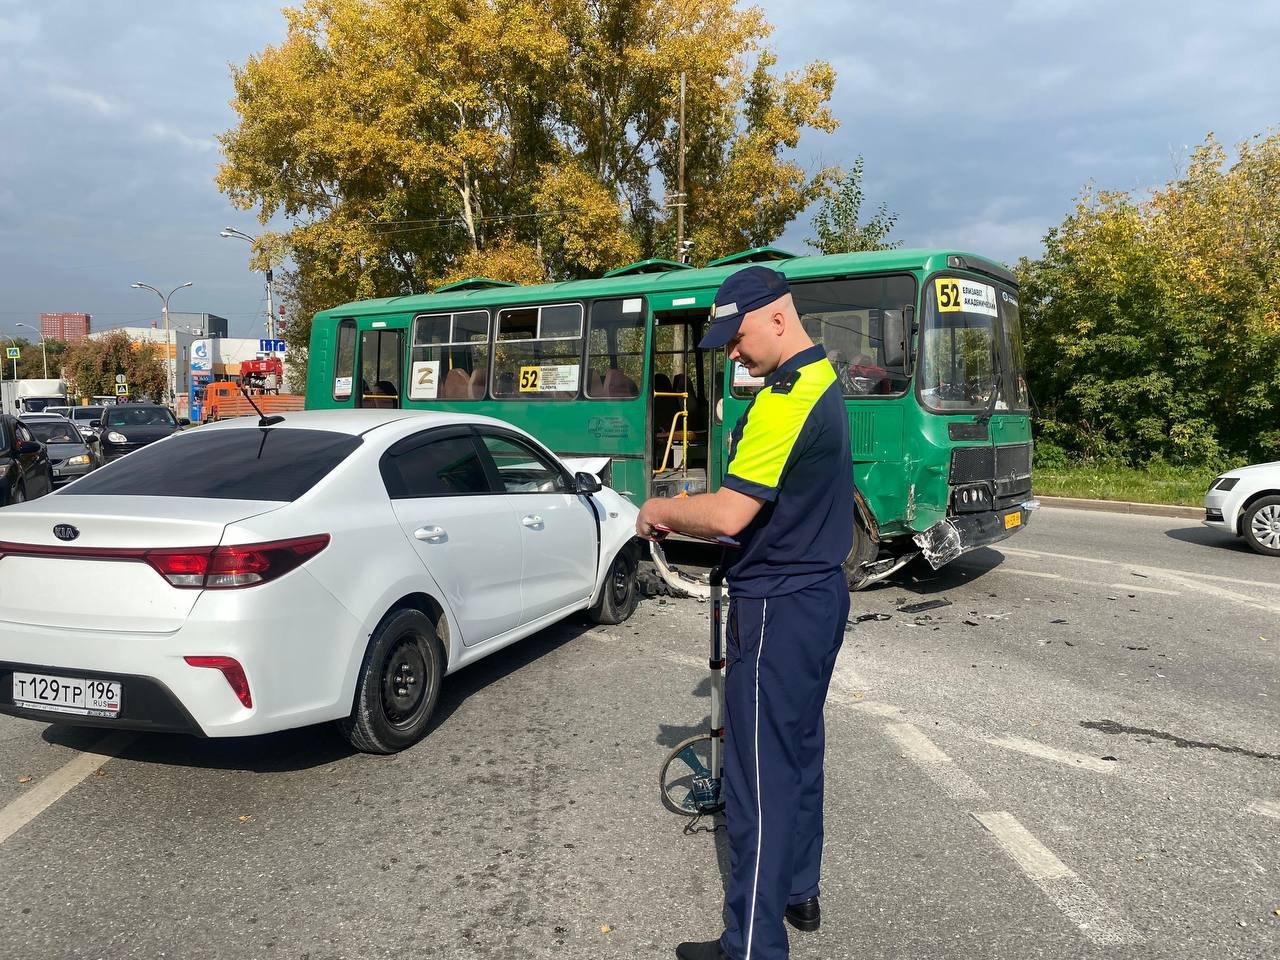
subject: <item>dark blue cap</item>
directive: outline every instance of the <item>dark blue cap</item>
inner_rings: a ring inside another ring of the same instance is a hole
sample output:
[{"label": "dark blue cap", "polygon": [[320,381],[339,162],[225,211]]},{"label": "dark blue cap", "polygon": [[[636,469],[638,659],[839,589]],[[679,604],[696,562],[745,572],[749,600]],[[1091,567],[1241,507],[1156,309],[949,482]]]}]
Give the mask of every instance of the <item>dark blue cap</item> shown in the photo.
[{"label": "dark blue cap", "polygon": [[722,282],[715,298],[712,322],[698,346],[703,349],[721,348],[736,335],[744,314],[770,304],[791,291],[785,276],[776,271],[759,265],[753,265],[732,274]]}]

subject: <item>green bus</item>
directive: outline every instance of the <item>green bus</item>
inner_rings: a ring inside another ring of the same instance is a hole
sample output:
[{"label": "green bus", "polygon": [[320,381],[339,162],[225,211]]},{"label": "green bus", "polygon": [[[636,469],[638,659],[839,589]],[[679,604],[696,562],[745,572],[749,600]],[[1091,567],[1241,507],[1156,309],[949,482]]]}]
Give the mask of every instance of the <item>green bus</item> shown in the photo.
[{"label": "green bus", "polygon": [[836,368],[847,402],[857,508],[855,547],[846,565],[853,589],[881,579],[921,552],[935,568],[968,550],[1003,539],[1023,527],[1036,504],[1031,491],[1031,431],[1015,277],[985,257],[949,250],[900,250],[825,256],[799,256],[769,246],[726,257],[701,268],[666,260],[648,260],[611,271],[600,278],[525,286],[476,277],[422,294],[344,304],[314,316],[305,396],[307,409],[369,407],[469,411],[510,421],[531,432],[562,456],[582,459],[603,481],[634,500],[715,490],[725,469],[727,437],[762,384],[721,352],[698,350],[716,290],[725,277],[749,263],[766,263],[788,277],[803,324]]}]

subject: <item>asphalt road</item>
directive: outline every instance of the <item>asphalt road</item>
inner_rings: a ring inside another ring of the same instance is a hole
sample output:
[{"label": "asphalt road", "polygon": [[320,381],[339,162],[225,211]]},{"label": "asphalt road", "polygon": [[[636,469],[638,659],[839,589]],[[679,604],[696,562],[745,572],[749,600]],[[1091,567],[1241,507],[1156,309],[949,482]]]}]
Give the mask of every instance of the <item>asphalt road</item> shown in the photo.
[{"label": "asphalt road", "polygon": [[[855,596],[854,614],[885,613],[892,619],[851,624],[828,702],[827,831],[821,932],[791,935],[795,958],[1266,958],[1280,952],[1280,565],[1191,522],[1044,509],[1016,539],[968,555],[938,575],[907,577]],[[669,748],[706,723],[705,606],[688,600],[647,599],[629,623],[607,629],[564,623],[448,679],[433,732],[418,747],[391,759],[353,754],[325,727],[238,742],[143,736],[103,741],[103,734],[0,717],[0,957],[667,958],[678,940],[719,934],[724,833],[693,832],[659,805],[655,774]],[[950,604],[912,615],[897,607],[937,599]]]}]

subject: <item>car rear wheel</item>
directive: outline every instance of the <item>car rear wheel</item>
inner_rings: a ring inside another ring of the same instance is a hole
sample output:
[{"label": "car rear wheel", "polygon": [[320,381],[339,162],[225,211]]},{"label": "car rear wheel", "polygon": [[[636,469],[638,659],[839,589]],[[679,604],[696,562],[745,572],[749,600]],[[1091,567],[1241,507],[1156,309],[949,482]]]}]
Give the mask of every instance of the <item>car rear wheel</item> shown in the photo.
[{"label": "car rear wheel", "polygon": [[628,619],[636,608],[639,598],[637,575],[638,563],[632,546],[627,546],[614,558],[602,588],[601,596],[588,612],[592,619],[598,624],[618,624]]},{"label": "car rear wheel", "polygon": [[1269,496],[1261,499],[1252,504],[1244,515],[1242,526],[1244,538],[1250,547],[1258,553],[1270,556],[1280,556],[1280,496]]},{"label": "car rear wheel", "polygon": [[391,754],[411,746],[424,736],[438,697],[444,670],[445,659],[435,626],[429,617],[415,609],[400,609],[389,614],[373,633],[358,677],[352,714],[337,725],[354,749],[369,753]]}]

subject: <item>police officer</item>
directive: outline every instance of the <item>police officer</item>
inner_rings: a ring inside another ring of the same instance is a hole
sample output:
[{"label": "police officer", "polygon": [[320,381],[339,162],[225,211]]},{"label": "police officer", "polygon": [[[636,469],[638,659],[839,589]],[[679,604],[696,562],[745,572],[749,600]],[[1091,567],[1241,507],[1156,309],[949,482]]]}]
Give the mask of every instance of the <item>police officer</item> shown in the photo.
[{"label": "police officer", "polygon": [[718,941],[682,943],[675,952],[681,960],[775,960],[789,955],[784,919],[800,930],[817,930],[822,827],[824,730],[823,706],[848,615],[849,597],[841,565],[852,547],[853,485],[847,417],[837,376],[822,347],[814,345],[800,323],[785,277],[769,268],[754,265],[728,276],[716,295],[714,317],[700,348],[719,348],[766,382],[733,431],[726,474],[719,491],[690,498],[651,498],[639,511],[637,534],[654,539],[657,524],[703,537],[736,536],[742,547],[730,551],[726,572],[730,593],[727,651],[724,781],[725,816],[731,851],[723,933]]}]

